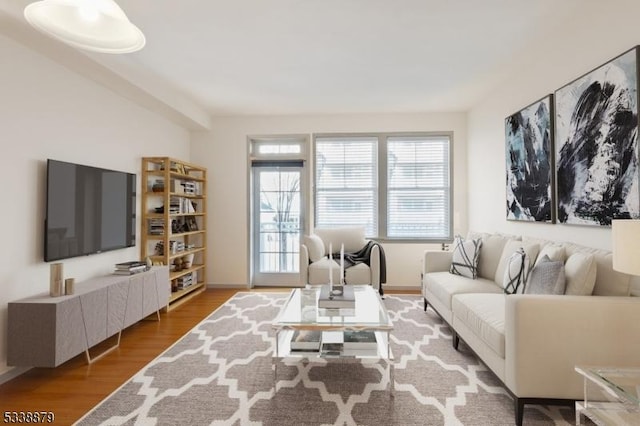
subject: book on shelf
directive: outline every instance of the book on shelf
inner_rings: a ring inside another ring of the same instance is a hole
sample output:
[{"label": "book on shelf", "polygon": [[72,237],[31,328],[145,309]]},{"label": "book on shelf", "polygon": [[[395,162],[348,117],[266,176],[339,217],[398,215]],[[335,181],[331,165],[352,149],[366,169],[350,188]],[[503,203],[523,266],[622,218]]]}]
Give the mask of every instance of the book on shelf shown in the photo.
[{"label": "book on shelf", "polygon": [[323,355],[339,356],[343,353],[344,349],[344,347],[343,343],[322,343],[321,351]]},{"label": "book on shelf", "polygon": [[319,351],[321,346],[322,332],[318,330],[295,330],[292,336],[291,343],[291,351]]},{"label": "book on shelf", "polygon": [[374,331],[354,331],[348,330],[344,332],[343,336],[344,342],[344,348],[352,350],[372,350],[377,349],[377,343],[376,336]]},{"label": "book on shelf", "polygon": [[321,288],[318,301],[318,308],[337,309],[343,308],[346,309],[355,309],[355,297],[353,289],[353,286],[347,285],[342,286],[343,291],[341,295],[331,294],[329,285],[323,285]]}]

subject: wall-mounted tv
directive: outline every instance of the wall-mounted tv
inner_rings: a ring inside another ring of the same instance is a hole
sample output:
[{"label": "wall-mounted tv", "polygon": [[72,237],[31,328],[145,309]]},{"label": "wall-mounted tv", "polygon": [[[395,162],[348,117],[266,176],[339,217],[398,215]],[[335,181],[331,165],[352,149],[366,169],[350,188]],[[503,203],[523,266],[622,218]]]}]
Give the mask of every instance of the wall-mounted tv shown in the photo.
[{"label": "wall-mounted tv", "polygon": [[92,254],[134,246],[136,237],[136,174],[47,159],[46,215],[45,219],[44,260],[51,261]]}]

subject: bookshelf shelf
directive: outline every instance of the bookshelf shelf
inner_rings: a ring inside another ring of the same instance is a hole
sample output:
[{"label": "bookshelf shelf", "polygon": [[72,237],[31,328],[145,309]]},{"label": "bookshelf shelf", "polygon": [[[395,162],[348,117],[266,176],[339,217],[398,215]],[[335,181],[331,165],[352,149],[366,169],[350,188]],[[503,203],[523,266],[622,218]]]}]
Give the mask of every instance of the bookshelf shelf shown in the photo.
[{"label": "bookshelf shelf", "polygon": [[[141,255],[143,259],[149,257],[156,264],[168,265],[171,269],[168,286],[172,289],[167,310],[172,309],[206,288],[206,281],[206,193],[207,173],[205,168],[179,160],[167,157],[143,157],[142,162],[142,191],[143,195],[141,220],[142,224],[142,244]],[[190,262],[186,267],[184,262]]]}]

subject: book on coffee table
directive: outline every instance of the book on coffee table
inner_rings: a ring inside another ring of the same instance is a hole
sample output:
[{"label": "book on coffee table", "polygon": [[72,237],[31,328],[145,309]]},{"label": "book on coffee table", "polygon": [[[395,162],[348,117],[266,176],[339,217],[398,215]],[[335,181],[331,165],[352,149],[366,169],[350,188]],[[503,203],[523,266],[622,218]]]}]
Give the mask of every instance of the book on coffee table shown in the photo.
[{"label": "book on coffee table", "polygon": [[340,295],[330,293],[330,285],[323,285],[321,288],[318,301],[318,308],[337,309],[343,308],[346,309],[355,309],[355,298],[353,286],[347,285],[342,286],[343,291]]}]

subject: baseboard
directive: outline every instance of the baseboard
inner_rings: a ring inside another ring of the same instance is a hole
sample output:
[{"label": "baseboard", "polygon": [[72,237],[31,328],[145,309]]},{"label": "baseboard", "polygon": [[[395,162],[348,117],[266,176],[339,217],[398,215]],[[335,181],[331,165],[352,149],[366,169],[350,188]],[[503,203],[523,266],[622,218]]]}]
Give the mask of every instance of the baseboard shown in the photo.
[{"label": "baseboard", "polygon": [[207,283],[206,288],[211,289],[217,289],[215,288],[222,289],[240,289],[247,290],[250,288],[248,285],[238,284],[208,284]]},{"label": "baseboard", "polygon": [[31,369],[33,367],[13,367],[12,369],[0,375],[0,385],[1,385],[25,373]]}]

